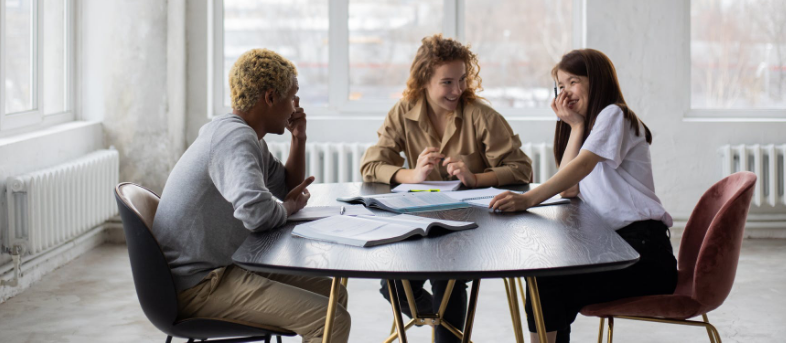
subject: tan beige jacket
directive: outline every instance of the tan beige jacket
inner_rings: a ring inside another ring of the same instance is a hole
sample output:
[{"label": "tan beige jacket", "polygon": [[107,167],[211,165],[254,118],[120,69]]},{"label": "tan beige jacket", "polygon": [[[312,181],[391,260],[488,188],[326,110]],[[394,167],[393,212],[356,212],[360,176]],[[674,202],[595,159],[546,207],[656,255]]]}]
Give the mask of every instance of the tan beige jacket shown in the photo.
[{"label": "tan beige jacket", "polygon": [[[473,173],[495,171],[500,185],[531,182],[532,174],[531,159],[520,149],[521,143],[519,136],[514,134],[506,120],[488,105],[479,101],[460,102],[452,121],[447,124],[443,138],[439,138],[428,117],[425,96],[414,104],[401,100],[391,109],[378,132],[379,142],[365,152],[360,169],[365,182],[391,183],[393,175],[402,168],[404,161],[399,152],[404,151],[410,170],[415,167],[419,154],[427,147],[438,147],[445,156],[461,159]],[[455,179],[455,176],[448,176],[446,167],[440,166],[429,174],[427,180],[434,181]]]}]

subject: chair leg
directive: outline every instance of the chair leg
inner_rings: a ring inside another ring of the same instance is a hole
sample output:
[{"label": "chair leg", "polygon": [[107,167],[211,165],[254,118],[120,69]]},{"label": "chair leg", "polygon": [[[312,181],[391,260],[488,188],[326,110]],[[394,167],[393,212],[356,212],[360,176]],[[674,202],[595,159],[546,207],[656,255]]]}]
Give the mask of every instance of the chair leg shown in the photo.
[{"label": "chair leg", "polygon": [[167,343],[171,343],[172,339],[172,336],[170,335],[168,335],[165,342]]},{"label": "chair leg", "polygon": [[711,343],[721,343],[721,339],[720,338],[719,333],[715,327],[709,323],[708,318],[706,313],[702,315],[703,320],[706,324],[706,329]]},{"label": "chair leg", "polygon": [[604,317],[600,317],[600,323],[598,337],[598,343],[602,343],[603,341],[603,335],[604,331],[605,319]]},{"label": "chair leg", "polygon": [[607,341],[608,343],[612,343],[613,341],[613,333],[614,319],[613,317],[609,317],[608,328],[608,337]]}]

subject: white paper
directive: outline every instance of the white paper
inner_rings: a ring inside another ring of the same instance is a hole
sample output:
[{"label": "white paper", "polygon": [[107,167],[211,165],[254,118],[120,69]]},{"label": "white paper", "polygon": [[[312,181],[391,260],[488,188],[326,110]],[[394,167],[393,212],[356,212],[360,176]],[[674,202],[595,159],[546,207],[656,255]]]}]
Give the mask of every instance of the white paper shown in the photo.
[{"label": "white paper", "polygon": [[460,187],[461,181],[459,180],[455,180],[453,181],[426,181],[421,183],[415,184],[401,184],[391,190],[391,192],[396,193],[401,193],[408,192],[412,190],[427,190],[436,189],[442,192],[451,191],[455,191]]},{"label": "white paper", "polygon": [[[306,207],[288,217],[287,221],[300,221],[320,219],[340,214],[341,206],[318,206],[314,207]],[[357,216],[362,215],[373,216],[375,214],[362,205],[344,205],[345,212],[342,215],[351,216]]]},{"label": "white paper", "polygon": [[[561,196],[557,195],[552,197],[533,207],[554,205],[570,203],[570,199],[559,197]],[[466,202],[474,206],[489,207],[490,201],[494,198],[490,197],[488,198],[477,199],[471,200],[467,200]]]},{"label": "white paper", "polygon": [[[490,200],[495,196],[504,192],[508,190],[493,188],[495,187],[491,187],[483,189],[475,189],[449,192],[443,193],[446,195],[456,200],[469,202],[469,201],[481,199],[486,199]],[[511,191],[514,193],[520,194],[524,192],[516,191]]]}]

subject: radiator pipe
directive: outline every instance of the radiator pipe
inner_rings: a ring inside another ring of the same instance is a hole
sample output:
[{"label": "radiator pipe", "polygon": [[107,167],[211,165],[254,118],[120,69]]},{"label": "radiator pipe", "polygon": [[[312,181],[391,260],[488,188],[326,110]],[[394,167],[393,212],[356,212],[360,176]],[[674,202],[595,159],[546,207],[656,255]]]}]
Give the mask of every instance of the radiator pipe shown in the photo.
[{"label": "radiator pipe", "polygon": [[20,245],[15,245],[11,248],[4,247],[3,250],[5,252],[11,254],[13,263],[13,270],[14,274],[13,279],[9,280],[0,280],[0,286],[5,286],[16,287],[22,275],[21,270],[21,256],[23,249]]}]

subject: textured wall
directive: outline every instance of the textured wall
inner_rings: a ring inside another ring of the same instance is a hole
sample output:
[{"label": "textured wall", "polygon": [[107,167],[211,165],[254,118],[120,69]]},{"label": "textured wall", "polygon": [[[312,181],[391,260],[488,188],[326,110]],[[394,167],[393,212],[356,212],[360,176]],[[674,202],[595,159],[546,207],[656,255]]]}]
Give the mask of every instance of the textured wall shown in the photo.
[{"label": "textured wall", "polygon": [[85,70],[83,102],[84,117],[103,120],[105,145],[114,145],[120,153],[120,180],[140,183],[160,193],[171,169],[185,148],[185,22],[185,3],[181,1],[146,0],[142,1],[117,1],[87,0],[82,3],[84,34],[83,50],[85,57],[83,61]]}]

